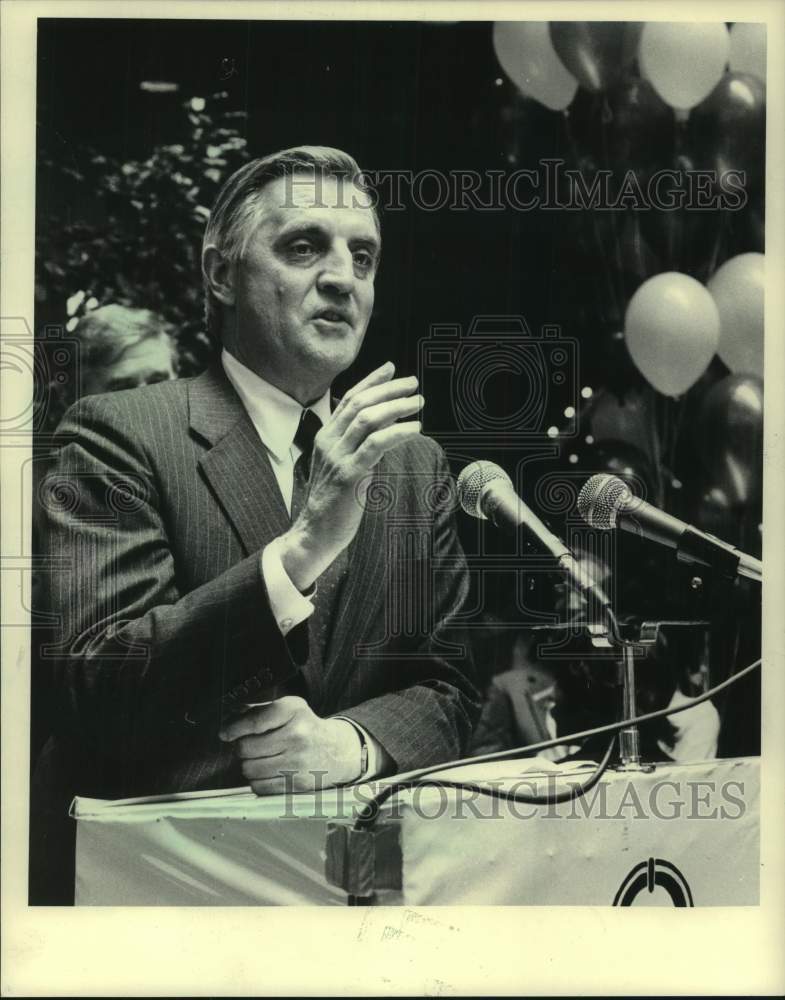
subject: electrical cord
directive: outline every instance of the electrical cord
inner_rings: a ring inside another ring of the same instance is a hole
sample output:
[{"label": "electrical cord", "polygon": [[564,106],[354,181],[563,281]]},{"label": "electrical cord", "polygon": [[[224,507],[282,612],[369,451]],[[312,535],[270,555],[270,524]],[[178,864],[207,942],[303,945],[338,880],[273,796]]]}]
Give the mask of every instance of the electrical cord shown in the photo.
[{"label": "electrical cord", "polygon": [[453,788],[462,790],[477,791],[490,797],[507,801],[538,805],[547,805],[570,801],[584,795],[597,784],[608,767],[617,736],[614,732],[603,758],[587,780],[580,784],[574,784],[562,792],[525,795],[471,782],[431,778],[414,778],[386,786],[363,810],[355,821],[354,830],[366,829],[373,825],[384,802],[394,794],[415,787],[430,787]]},{"label": "electrical cord", "polygon": [[[443,787],[480,792],[494,798],[526,804],[547,805],[570,801],[586,794],[598,783],[608,767],[618,732],[629,726],[676,714],[709,699],[761,666],[762,658],[758,659],[701,695],[691,699],[674,709],[663,709],[578,733],[569,734],[528,746],[437,765],[422,769],[386,786],[361,810],[353,825],[355,831],[371,830],[384,803],[395,794],[414,787]],[[605,754],[597,767],[583,783],[577,784],[562,792],[526,795],[471,783],[429,778],[431,774],[477,763],[518,758],[522,755],[530,756],[544,749],[598,735],[605,733],[613,734]],[[373,897],[348,894],[348,906],[370,905]]]},{"label": "electrical cord", "polygon": [[603,759],[584,785],[575,785],[568,792],[555,794],[567,796],[563,799],[550,795],[541,796],[504,793],[500,797],[527,804],[549,804],[553,802],[568,801],[588,792],[599,780],[607,768],[616,735],[619,731],[630,726],[677,714],[709,699],[761,666],[762,659],[757,660],[707,691],[674,708],[662,709],[577,733],[567,734],[536,744],[435,765],[413,772],[381,789],[373,799],[365,805],[356,818],[354,829],[365,829],[373,825],[381,807],[394,793],[427,784],[437,787],[477,788],[490,794],[492,790],[464,782],[451,782],[447,779],[422,781],[430,775],[464,766],[487,762],[506,760],[535,755],[541,750],[607,733],[613,733],[613,738]]}]

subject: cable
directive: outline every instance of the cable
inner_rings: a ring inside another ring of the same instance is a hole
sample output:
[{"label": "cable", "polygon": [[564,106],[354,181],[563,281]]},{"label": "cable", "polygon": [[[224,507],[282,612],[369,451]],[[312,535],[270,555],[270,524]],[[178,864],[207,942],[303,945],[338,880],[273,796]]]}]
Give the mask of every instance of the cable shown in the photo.
[{"label": "cable", "polygon": [[[355,820],[353,827],[356,831],[369,830],[377,819],[382,805],[396,793],[414,787],[443,787],[480,792],[494,798],[528,804],[556,804],[575,799],[587,793],[597,784],[608,767],[618,731],[629,726],[676,714],[709,699],[761,666],[762,658],[758,659],[711,689],[673,709],[663,709],[578,733],[569,734],[528,746],[432,766],[412,773],[405,778],[386,786],[364,807]],[[532,755],[543,749],[602,734],[613,733],[612,737],[604,756],[589,778],[580,785],[576,784],[563,792],[525,795],[467,782],[460,782],[443,779],[422,780],[431,774],[477,763],[518,758],[523,754]],[[349,906],[367,905],[373,898],[349,894],[347,902]]]},{"label": "cable", "polygon": [[[513,759],[536,754],[541,750],[611,732],[614,736],[602,762],[589,780],[595,779],[595,784],[607,768],[616,733],[629,726],[676,714],[705,701],[761,666],[762,659],[758,659],[729,678],[700,695],[674,708],[666,708],[628,719],[576,733],[563,735],[550,740],[512,749],[430,766],[411,773],[381,790],[362,810],[355,821],[355,829],[361,829],[372,824],[378,814],[379,808],[394,792],[429,783],[435,786],[473,788],[469,783],[443,781],[423,782],[422,779],[430,775],[464,766],[487,762]],[[540,803],[533,796],[528,798],[522,797],[515,800],[533,804],[547,804],[556,800],[551,797]],[[576,798],[594,786],[587,783],[587,787],[573,786],[577,791],[569,797]]]},{"label": "cable", "polygon": [[556,804],[573,800],[590,791],[599,781],[609,765],[616,738],[614,734],[602,759],[586,781],[581,784],[574,784],[564,791],[553,794],[546,793],[525,795],[471,782],[415,778],[409,779],[386,786],[364,808],[355,821],[354,830],[366,829],[374,823],[381,807],[393,794],[415,787],[433,787],[454,788],[462,790],[477,791],[492,798],[528,804],[541,805]]}]

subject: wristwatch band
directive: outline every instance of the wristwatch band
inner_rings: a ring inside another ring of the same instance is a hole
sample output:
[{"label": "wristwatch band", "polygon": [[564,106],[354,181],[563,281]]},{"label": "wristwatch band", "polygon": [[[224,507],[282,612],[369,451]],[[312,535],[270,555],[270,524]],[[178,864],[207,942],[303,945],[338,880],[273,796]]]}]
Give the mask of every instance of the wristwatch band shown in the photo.
[{"label": "wristwatch band", "polygon": [[368,770],[369,756],[369,750],[366,738],[364,732],[359,728],[355,726],[355,730],[358,734],[361,744],[360,773],[359,771],[358,779],[363,779],[366,775]]}]

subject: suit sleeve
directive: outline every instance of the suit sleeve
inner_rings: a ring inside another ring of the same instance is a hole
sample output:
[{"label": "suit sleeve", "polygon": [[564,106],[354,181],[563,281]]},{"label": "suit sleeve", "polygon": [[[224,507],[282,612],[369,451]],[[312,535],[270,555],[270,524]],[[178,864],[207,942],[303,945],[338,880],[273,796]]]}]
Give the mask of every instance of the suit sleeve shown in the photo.
[{"label": "suit sleeve", "polygon": [[470,750],[472,756],[476,756],[511,749],[521,741],[516,740],[512,707],[507,692],[493,682],[489,686],[485,702],[471,741]]},{"label": "suit sleeve", "polygon": [[283,638],[267,602],[258,553],[253,553],[210,582],[181,594],[156,479],[144,450],[124,429],[121,410],[110,397],[87,397],[69,411],[60,426],[62,444],[56,466],[47,479],[43,505],[49,571],[45,574],[49,607],[57,617],[57,637],[44,652],[55,664],[59,723],[106,752],[151,754],[175,745],[196,724],[214,733],[224,715],[238,700],[253,700],[256,693],[294,674],[308,652],[300,634]]},{"label": "suit sleeve", "polygon": [[[461,610],[469,593],[468,566],[454,525],[455,493],[446,458],[441,448],[429,441],[434,460],[430,470],[433,487],[428,490],[432,512],[431,553],[428,569],[430,584],[425,593],[418,589],[415,578],[421,570],[409,567],[395,587],[403,602],[426,604],[432,611],[406,639],[390,641],[389,654],[397,647],[404,654],[399,660],[384,660],[383,674],[389,691],[341,712],[369,731],[394,761],[395,770],[401,772],[460,757],[466,749],[480,710],[480,696],[476,686],[472,652],[466,631],[457,628],[453,619]],[[355,669],[363,671],[362,660]]]}]

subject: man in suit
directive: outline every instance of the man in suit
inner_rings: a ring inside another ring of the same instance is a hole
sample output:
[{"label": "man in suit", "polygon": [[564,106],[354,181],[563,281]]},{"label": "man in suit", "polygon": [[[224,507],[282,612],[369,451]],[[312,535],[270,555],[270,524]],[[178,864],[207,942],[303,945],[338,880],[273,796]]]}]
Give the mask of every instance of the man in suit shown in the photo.
[{"label": "man in suit", "polygon": [[380,247],[379,220],[356,163],[343,152],[304,146],[248,163],[227,181],[215,204],[204,239],[203,266],[209,332],[221,345],[221,358],[200,377],[83,399],[66,415],[60,429],[61,449],[45,503],[51,566],[49,603],[60,619],[59,634],[46,653],[57,665],[58,729],[44,750],[34,780],[34,800],[61,817],[72,794],[113,797],[249,784],[259,795],[336,784],[423,766],[461,755],[479,708],[468,650],[450,637],[445,622],[459,610],[468,590],[466,563],[455,532],[449,474],[441,448],[421,434],[415,417],[422,405],[415,377],[395,378],[392,364],[382,365],[335,402],[329,387],[357,356],[370,318]]}]

